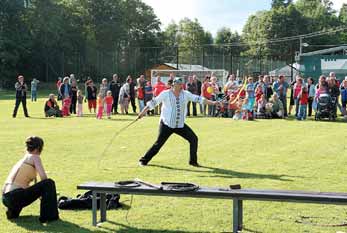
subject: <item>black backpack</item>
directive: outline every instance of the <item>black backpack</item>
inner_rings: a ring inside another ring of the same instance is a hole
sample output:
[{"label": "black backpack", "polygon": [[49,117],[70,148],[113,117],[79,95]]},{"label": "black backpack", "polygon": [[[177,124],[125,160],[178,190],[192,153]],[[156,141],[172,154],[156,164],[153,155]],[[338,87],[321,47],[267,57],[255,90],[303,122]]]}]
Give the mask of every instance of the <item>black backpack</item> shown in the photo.
[{"label": "black backpack", "polygon": [[[59,209],[68,210],[75,210],[92,209],[92,191],[87,191],[86,193],[77,195],[76,198],[71,198],[64,196],[60,197],[58,200],[58,207]],[[111,209],[116,209],[121,207],[121,204],[119,203],[120,195],[118,194],[106,194],[106,207],[108,210]],[[100,208],[100,194],[97,194],[97,208]]]}]

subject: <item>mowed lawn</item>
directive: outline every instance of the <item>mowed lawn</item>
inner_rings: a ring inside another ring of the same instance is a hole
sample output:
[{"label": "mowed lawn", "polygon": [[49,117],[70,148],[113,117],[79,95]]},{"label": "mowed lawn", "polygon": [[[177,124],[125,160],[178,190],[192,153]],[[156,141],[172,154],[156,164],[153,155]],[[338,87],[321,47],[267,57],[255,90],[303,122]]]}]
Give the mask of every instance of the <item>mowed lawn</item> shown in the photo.
[{"label": "mowed lawn", "polygon": [[[59,195],[74,196],[83,191],[75,189],[78,184],[88,181],[117,181],[138,178],[155,184],[163,181],[192,182],[201,186],[222,187],[239,183],[245,188],[343,192],[347,192],[347,126],[345,122],[325,122],[286,120],[257,120],[252,122],[238,121],[222,118],[188,118],[187,122],[199,136],[199,162],[205,167],[197,168],[188,165],[189,151],[189,144],[178,136],[172,136],[148,167],[137,167],[138,160],[153,143],[158,133],[158,117],[147,117],[139,121],[115,138],[105,155],[100,156],[114,133],[135,119],[135,115],[124,116],[120,115],[114,116],[110,119],[96,120],[94,115],[88,114],[84,117],[53,118],[45,119],[43,113],[44,98],[35,103],[28,102],[28,107],[31,118],[24,118],[21,107],[15,120],[11,116],[14,103],[13,96],[0,91],[0,180],[1,186],[12,166],[23,156],[25,137],[32,135],[41,136],[45,141],[42,159],[49,176],[55,180]],[[232,232],[232,200],[222,200],[162,197],[135,196],[121,195],[122,209],[108,211],[108,222],[98,227],[91,227],[91,211],[60,211],[61,220],[43,226],[38,222],[39,208],[39,201],[23,210],[19,219],[11,222],[6,219],[4,206],[0,204],[0,232],[18,233],[27,232],[85,233],[100,232],[116,232],[120,233],[137,232],[166,232],[170,233],[185,232]],[[245,232],[325,232],[347,232],[347,227],[331,227],[317,226],[323,224],[339,224],[347,222],[347,206],[244,201],[244,218]]]}]

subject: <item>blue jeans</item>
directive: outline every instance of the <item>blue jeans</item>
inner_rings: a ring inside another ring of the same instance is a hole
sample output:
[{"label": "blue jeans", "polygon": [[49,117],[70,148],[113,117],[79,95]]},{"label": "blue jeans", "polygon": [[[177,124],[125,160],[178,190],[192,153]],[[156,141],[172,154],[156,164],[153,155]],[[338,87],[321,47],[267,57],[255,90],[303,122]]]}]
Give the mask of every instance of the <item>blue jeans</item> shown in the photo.
[{"label": "blue jeans", "polygon": [[32,103],[33,101],[37,101],[37,91],[36,90],[32,90],[31,93],[31,99]]},{"label": "blue jeans", "polygon": [[302,120],[306,119],[307,109],[307,105],[301,105],[300,103],[299,108],[299,110],[297,118],[298,120]]},{"label": "blue jeans", "polygon": [[143,109],[144,109],[145,105],[143,98],[142,100],[140,99],[138,99],[140,111],[141,113]]}]

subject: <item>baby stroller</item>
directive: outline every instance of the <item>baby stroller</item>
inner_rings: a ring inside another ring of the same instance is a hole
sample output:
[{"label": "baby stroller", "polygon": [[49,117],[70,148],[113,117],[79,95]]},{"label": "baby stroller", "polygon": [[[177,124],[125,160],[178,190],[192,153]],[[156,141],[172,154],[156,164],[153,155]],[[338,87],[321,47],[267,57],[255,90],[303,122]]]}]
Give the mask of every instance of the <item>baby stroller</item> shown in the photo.
[{"label": "baby stroller", "polygon": [[218,94],[217,99],[221,104],[222,105],[218,105],[216,109],[215,117],[228,117],[228,96],[226,96],[223,94]]},{"label": "baby stroller", "polygon": [[336,120],[337,114],[336,97],[332,97],[328,94],[322,94],[318,97],[317,106],[317,110],[315,114],[315,119],[316,121],[319,120],[326,118],[327,118],[330,120]]}]

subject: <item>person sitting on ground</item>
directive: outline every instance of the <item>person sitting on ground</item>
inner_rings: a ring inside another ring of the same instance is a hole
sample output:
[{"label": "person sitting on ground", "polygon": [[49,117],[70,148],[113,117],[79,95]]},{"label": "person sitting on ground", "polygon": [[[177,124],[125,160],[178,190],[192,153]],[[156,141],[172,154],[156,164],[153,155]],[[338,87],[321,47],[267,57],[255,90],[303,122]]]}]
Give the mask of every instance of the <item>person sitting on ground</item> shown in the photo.
[{"label": "person sitting on ground", "polygon": [[[29,205],[39,198],[41,199],[39,222],[43,223],[60,219],[57,207],[57,197],[55,183],[53,180],[48,178],[42,164],[40,157],[44,144],[42,138],[35,136],[31,136],[26,139],[26,153],[22,159],[13,167],[8,177],[2,190],[2,199],[3,203],[7,208],[6,214],[8,219],[13,219],[18,218],[22,209],[23,208]],[[41,181],[30,186],[29,184],[36,179],[37,172],[41,179]]]},{"label": "person sitting on ground", "polygon": [[56,100],[55,99],[55,95],[50,93],[49,98],[45,103],[44,112],[46,117],[53,117],[51,116],[57,117],[61,117],[62,115],[61,110],[60,112],[59,107]]},{"label": "person sitting on ground", "polygon": [[257,112],[256,117],[260,119],[266,118],[266,105],[267,103],[265,94],[262,94],[260,98],[257,102]]},{"label": "person sitting on ground", "polygon": [[284,109],[282,101],[279,98],[277,93],[274,93],[272,96],[272,97],[269,102],[272,106],[271,114],[272,118],[283,118],[284,116]]}]

